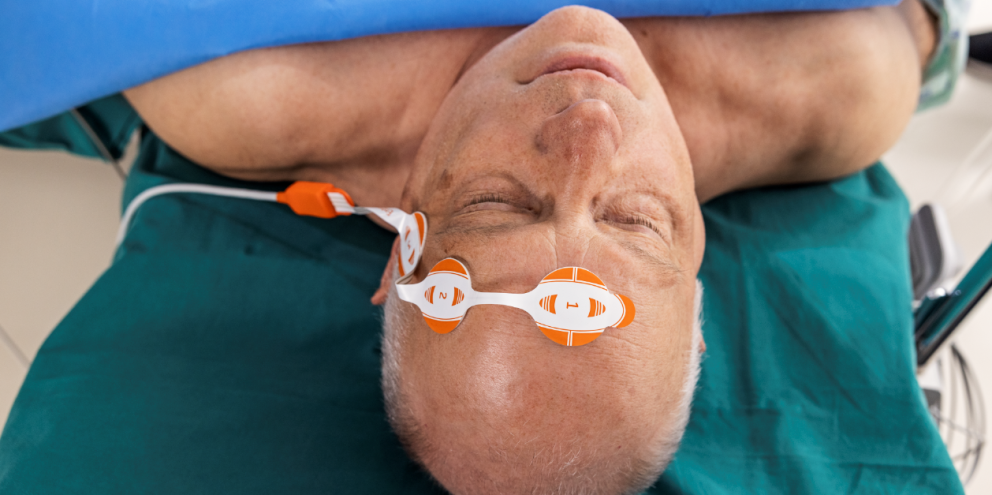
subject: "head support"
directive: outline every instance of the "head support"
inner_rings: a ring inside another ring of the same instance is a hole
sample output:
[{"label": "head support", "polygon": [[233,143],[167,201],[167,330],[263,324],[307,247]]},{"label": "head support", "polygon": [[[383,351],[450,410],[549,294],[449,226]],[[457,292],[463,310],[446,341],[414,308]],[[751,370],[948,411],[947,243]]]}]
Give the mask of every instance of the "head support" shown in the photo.
[{"label": "head support", "polygon": [[597,276],[583,268],[571,267],[557,269],[542,279],[536,288],[524,294],[475,292],[468,271],[461,262],[449,257],[436,264],[425,279],[418,284],[406,285],[397,283],[397,293],[401,299],[419,307],[428,325],[437,333],[446,334],[457,327],[470,307],[482,304],[492,304],[510,306],[526,311],[534,320],[539,328],[549,339],[566,346],[579,346],[593,341],[608,327],[622,328],[634,319],[635,309],[631,300],[625,296],[611,293]]}]

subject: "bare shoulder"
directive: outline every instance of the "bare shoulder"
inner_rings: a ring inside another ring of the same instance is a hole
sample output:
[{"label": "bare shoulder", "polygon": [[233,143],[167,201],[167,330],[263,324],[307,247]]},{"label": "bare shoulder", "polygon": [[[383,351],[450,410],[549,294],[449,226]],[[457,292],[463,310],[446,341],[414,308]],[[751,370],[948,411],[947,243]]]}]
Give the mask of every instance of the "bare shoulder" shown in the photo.
[{"label": "bare shoulder", "polygon": [[[933,23],[917,0],[905,0],[900,6],[849,11],[735,16],[712,18],[653,18],[624,21],[645,55],[666,92],[687,143],[696,176],[697,194],[703,201],[728,191],[764,185],[823,180],[841,176],[868,166],[895,142],[915,109],[922,69],[934,42]],[[516,28],[497,28],[409,33],[248,51],[209,62],[128,90],[125,94],[152,129],[178,152],[216,171],[239,178],[263,180],[331,179],[354,190],[382,185],[377,178],[388,177],[396,183],[387,187],[398,199],[405,173],[437,109],[465,67]],[[378,203],[390,205],[390,195]]]},{"label": "bare shoulder", "polygon": [[934,43],[933,24],[917,0],[907,0],[898,6],[846,11],[732,16],[704,19],[646,19],[627,23],[662,83],[685,136],[696,175],[698,197],[705,200],[733,190],[766,185],[818,181],[839,177],[869,166],[894,143],[915,111],[922,71]]},{"label": "bare shoulder", "polygon": [[374,36],[352,40],[252,50],[220,58],[125,91],[125,95],[154,132],[186,157],[222,173],[246,179],[293,179],[306,167],[333,168],[372,159],[378,161],[401,160],[414,151],[439,104],[457,77],[481,35],[480,30],[460,30]]}]

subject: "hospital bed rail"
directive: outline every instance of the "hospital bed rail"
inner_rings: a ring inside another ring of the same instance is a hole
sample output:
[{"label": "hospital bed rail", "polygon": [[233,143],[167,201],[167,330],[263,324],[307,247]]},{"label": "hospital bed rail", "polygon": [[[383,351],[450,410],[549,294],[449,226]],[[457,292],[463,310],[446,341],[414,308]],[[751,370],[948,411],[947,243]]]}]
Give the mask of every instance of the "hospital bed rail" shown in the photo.
[{"label": "hospital bed rail", "polygon": [[992,245],[990,245],[954,289],[942,294],[926,297],[914,313],[915,338],[918,368],[924,366],[982,298],[992,285]]}]

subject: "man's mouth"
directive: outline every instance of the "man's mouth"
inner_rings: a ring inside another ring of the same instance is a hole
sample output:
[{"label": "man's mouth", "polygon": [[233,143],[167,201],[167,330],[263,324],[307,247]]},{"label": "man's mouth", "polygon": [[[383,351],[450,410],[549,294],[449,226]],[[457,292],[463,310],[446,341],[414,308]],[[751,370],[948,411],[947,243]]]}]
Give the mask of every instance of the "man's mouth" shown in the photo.
[{"label": "man's mouth", "polygon": [[604,58],[592,55],[576,54],[566,54],[561,56],[556,57],[548,63],[535,79],[547,75],[568,72],[573,72],[577,73],[582,72],[589,71],[597,73],[617,83],[629,88],[626,79],[621,71],[612,63]]}]

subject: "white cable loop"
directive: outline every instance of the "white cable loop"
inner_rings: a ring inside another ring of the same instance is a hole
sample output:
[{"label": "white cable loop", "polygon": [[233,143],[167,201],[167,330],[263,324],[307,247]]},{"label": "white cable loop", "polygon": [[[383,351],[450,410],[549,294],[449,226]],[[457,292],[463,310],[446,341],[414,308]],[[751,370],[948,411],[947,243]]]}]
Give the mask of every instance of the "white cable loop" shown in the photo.
[{"label": "white cable loop", "polygon": [[167,184],[150,188],[142,192],[129,203],[122,217],[115,242],[115,249],[120,246],[126,234],[131,221],[138,208],[146,201],[160,195],[176,193],[194,193],[275,202],[277,196],[277,192],[272,192],[196,184],[182,183],[180,184]]}]

